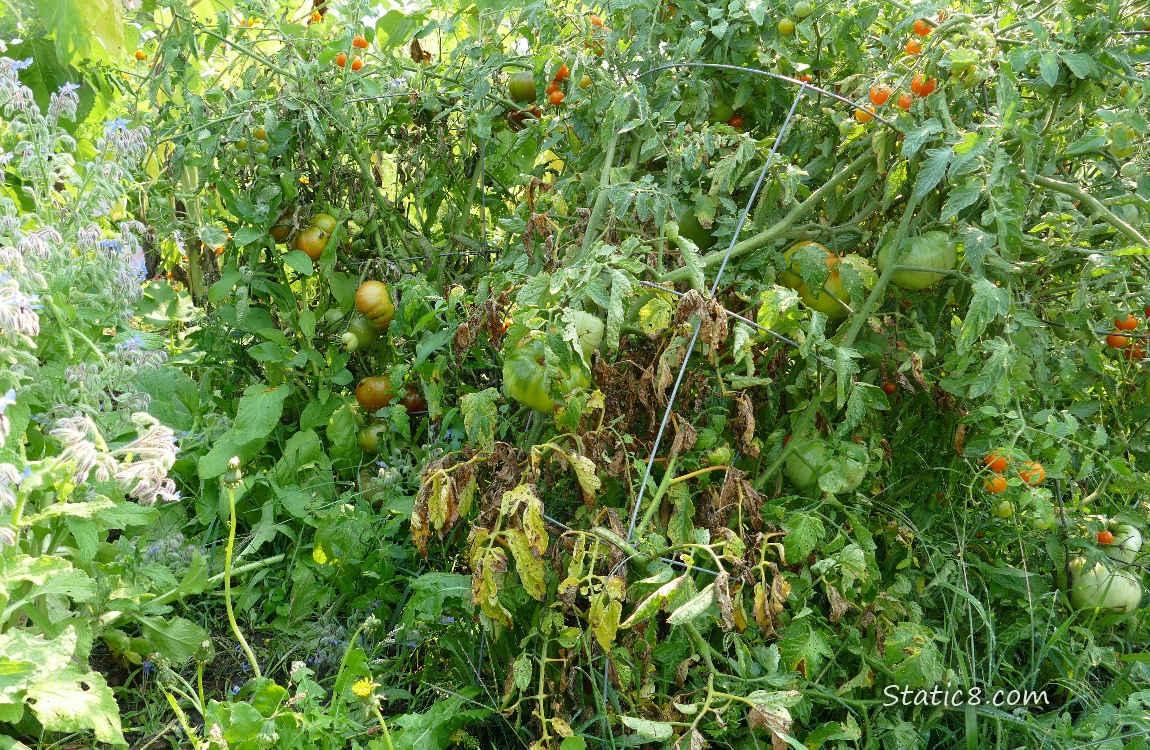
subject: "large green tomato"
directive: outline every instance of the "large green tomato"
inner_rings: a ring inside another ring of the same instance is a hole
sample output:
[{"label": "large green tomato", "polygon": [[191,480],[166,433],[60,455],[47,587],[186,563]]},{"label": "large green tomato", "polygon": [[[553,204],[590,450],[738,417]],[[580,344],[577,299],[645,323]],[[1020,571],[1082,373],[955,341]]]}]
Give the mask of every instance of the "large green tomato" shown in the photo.
[{"label": "large green tomato", "polygon": [[[910,239],[909,246],[899,259],[899,265],[944,270],[953,270],[957,260],[956,248],[945,232],[933,231]],[[905,289],[920,290],[927,288],[945,278],[947,274],[928,271],[899,270],[895,272],[891,278],[892,283]],[[877,260],[880,270],[885,271],[891,261],[893,248],[889,243],[880,250]]]},{"label": "large green tomato", "polygon": [[1138,608],[1142,595],[1141,584],[1138,576],[1129,570],[1119,569],[1109,569],[1100,562],[1090,571],[1085,570],[1085,559],[1077,558],[1070,563],[1071,582],[1070,599],[1073,606],[1079,609],[1097,610],[1106,614],[1122,614],[1132,612]]},{"label": "large green tomato", "polygon": [[389,427],[387,423],[381,422],[377,422],[369,425],[360,430],[357,436],[357,440],[360,448],[366,453],[374,455],[379,452],[380,444],[380,438],[388,431]]},{"label": "large green tomato", "polygon": [[693,206],[688,203],[678,218],[679,236],[691,240],[698,248],[702,252],[710,249],[715,243],[714,231],[703,227],[698,219]]},{"label": "large green tomato", "polygon": [[[544,340],[530,335],[520,341],[516,348],[506,353],[502,370],[503,382],[509,396],[525,406],[547,414],[553,414],[557,403],[551,396],[548,388],[547,367],[548,349]],[[559,373],[560,379],[552,389],[560,395],[565,395],[573,390],[590,387],[590,377],[579,362],[573,362],[565,373]]]},{"label": "large green tomato", "polygon": [[796,438],[791,451],[784,464],[784,470],[788,478],[795,487],[805,492],[809,492],[818,489],[834,494],[850,493],[857,489],[867,474],[868,460],[865,447],[851,443],[838,443],[836,447],[824,440],[816,438]]},{"label": "large green tomato", "polygon": [[376,341],[379,336],[379,329],[363,315],[355,314],[350,319],[348,329],[341,337],[341,341],[345,350],[349,352],[365,349]]},{"label": "large green tomato", "polygon": [[510,76],[508,87],[508,92],[511,99],[517,102],[531,102],[537,100],[537,93],[535,88],[534,77],[531,71],[518,71]]},{"label": "large green tomato", "polygon": [[[789,248],[784,255],[787,267],[780,275],[780,282],[799,293],[800,298],[807,306],[824,314],[831,318],[847,317],[849,310],[837,300],[850,300],[842,282],[841,277],[837,269],[840,259],[819,243],[808,241],[802,241]],[[799,274],[797,264],[793,262],[793,257],[796,252],[805,246],[814,246],[823,252],[824,260],[830,271],[823,285],[823,291],[816,296],[807,286]]]}]

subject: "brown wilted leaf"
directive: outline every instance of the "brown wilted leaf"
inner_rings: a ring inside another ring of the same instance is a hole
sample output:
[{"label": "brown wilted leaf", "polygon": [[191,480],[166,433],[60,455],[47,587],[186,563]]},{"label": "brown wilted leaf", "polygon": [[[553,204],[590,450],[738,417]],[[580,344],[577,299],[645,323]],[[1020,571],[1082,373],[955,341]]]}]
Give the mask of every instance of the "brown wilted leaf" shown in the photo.
[{"label": "brown wilted leaf", "polygon": [[658,404],[662,406],[666,406],[667,400],[666,391],[674,382],[686,354],[686,343],[680,339],[675,338],[659,358],[654,385],[654,390]]},{"label": "brown wilted leaf", "polygon": [[432,59],[431,54],[427,51],[423,50],[418,38],[413,38],[410,45],[410,55],[413,61],[419,64],[430,64]]},{"label": "brown wilted leaf", "polygon": [[733,429],[741,452],[750,458],[757,458],[760,452],[759,447],[753,442],[756,429],[756,421],[754,415],[754,408],[749,395],[741,391],[735,398],[737,414],[733,422]]},{"label": "brown wilted leaf", "polygon": [[689,421],[679,418],[678,415],[671,415],[674,422],[675,435],[668,458],[670,460],[684,451],[690,451],[695,447],[697,440],[697,432]]},{"label": "brown wilted leaf", "polygon": [[841,619],[854,605],[850,602],[844,599],[835,586],[828,586],[827,593],[831,611],[830,616],[831,623],[838,623]]},{"label": "brown wilted leaf", "polygon": [[720,625],[724,631],[729,632],[735,628],[732,599],[729,587],[730,575],[724,571],[716,576],[714,589],[717,603],[720,610]]},{"label": "brown wilted leaf", "polygon": [[453,344],[454,354],[458,356],[467,351],[473,346],[476,337],[466,321],[458,326],[454,335]]},{"label": "brown wilted leaf", "polygon": [[964,451],[967,428],[966,424],[960,424],[956,429],[953,443],[955,451],[959,456],[963,455]]}]

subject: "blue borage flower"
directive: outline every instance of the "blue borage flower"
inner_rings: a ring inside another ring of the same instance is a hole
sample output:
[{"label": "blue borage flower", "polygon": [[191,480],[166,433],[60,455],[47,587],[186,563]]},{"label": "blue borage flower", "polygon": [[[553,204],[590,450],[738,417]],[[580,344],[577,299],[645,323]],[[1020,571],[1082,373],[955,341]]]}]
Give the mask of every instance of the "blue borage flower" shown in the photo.
[{"label": "blue borage flower", "polygon": [[0,414],[3,414],[8,406],[14,405],[16,402],[14,389],[10,388],[0,398]]},{"label": "blue borage flower", "polygon": [[30,68],[33,64],[33,58],[30,57],[22,60],[13,60],[11,63],[13,70],[20,71]]}]

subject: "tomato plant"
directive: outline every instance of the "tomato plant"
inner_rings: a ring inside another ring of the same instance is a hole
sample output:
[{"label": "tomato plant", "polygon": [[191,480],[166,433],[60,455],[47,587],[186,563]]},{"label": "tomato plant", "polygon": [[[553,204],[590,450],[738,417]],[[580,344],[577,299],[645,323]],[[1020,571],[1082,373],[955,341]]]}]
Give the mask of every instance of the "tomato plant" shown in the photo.
[{"label": "tomato plant", "polygon": [[520,102],[532,102],[536,100],[537,96],[533,74],[529,71],[517,71],[510,76],[508,83],[508,90],[509,96],[513,101]]}]

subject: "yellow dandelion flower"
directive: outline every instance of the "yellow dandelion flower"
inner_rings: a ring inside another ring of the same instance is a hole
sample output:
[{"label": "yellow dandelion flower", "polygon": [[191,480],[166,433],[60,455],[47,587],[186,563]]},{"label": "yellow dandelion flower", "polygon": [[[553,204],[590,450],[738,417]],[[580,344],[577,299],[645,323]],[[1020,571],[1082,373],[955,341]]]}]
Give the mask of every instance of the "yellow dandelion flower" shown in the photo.
[{"label": "yellow dandelion flower", "polygon": [[379,685],[368,678],[362,678],[353,684],[352,690],[355,696],[363,700],[368,699],[372,694],[375,688]]},{"label": "yellow dandelion flower", "polygon": [[304,185],[309,185],[310,181],[307,175],[301,175],[299,178],[299,182]]},{"label": "yellow dandelion flower", "polygon": [[321,545],[317,544],[313,549],[312,558],[319,565],[325,565],[328,561],[327,556]]}]

